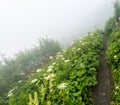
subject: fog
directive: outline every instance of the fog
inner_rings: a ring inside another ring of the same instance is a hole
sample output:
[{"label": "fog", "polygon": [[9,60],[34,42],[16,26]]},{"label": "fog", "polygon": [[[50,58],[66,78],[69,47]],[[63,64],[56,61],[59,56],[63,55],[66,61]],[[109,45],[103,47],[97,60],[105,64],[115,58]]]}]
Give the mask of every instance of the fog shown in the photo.
[{"label": "fog", "polygon": [[113,15],[113,0],[1,0],[0,3],[0,52],[6,54],[6,56],[11,56],[15,53],[19,51],[27,48],[31,48],[32,46],[37,44],[39,38],[43,37],[47,37],[56,39],[60,41],[62,43],[68,43],[75,39],[76,39],[90,31],[91,31],[98,28],[103,28],[104,25],[106,21],[109,17]]}]

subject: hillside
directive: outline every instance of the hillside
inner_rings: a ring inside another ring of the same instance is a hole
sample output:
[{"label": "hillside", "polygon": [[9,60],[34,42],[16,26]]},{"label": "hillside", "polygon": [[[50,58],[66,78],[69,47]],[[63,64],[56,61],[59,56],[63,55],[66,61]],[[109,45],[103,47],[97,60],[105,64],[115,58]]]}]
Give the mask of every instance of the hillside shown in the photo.
[{"label": "hillside", "polygon": [[114,16],[109,19],[106,23],[104,30],[98,30],[89,33],[85,36],[73,42],[72,45],[61,51],[61,47],[60,47],[59,43],[53,40],[44,40],[40,41],[40,45],[32,49],[25,52],[21,52],[21,53],[17,55],[16,59],[11,59],[9,60],[5,58],[4,60],[4,64],[1,64],[0,69],[0,105],[119,105],[120,103],[120,44],[120,4],[119,0],[116,0],[114,7],[115,9]]},{"label": "hillside", "polygon": [[90,34],[78,41],[74,42],[74,44],[68,48],[63,50],[62,52],[58,52],[56,56],[54,57],[50,57],[50,59],[49,64],[48,64],[37,70],[36,69],[36,73],[32,74],[29,78],[25,83],[19,83],[18,85],[8,92],[8,94],[10,105],[28,105],[26,104],[33,105],[62,105],[60,104],[69,105],[93,105],[93,103],[91,99],[91,88],[97,84],[96,75],[96,73],[99,67],[99,55],[102,50],[103,46],[102,40],[102,36],[100,32],[96,32]]}]

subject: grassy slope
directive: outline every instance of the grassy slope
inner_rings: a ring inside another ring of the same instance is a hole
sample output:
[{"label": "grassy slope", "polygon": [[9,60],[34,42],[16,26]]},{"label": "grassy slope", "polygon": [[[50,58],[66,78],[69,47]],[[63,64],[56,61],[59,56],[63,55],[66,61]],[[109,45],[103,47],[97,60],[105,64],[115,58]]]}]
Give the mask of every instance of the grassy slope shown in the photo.
[{"label": "grassy slope", "polygon": [[41,105],[93,105],[91,97],[91,87],[97,84],[96,77],[96,72],[98,68],[99,64],[99,53],[100,53],[103,46],[102,43],[102,35],[99,33],[92,33],[92,34],[85,37],[78,41],[74,42],[74,44],[68,48],[63,50],[64,51],[57,53],[58,54],[54,57],[50,57],[51,59],[48,64],[44,65],[41,69],[37,70],[36,73],[31,74],[31,75],[27,81],[19,81],[18,85],[16,87],[15,86],[13,91],[8,93],[10,105],[34,105],[32,104],[38,105],[38,103]]},{"label": "grassy slope", "polygon": [[113,103],[112,101],[113,105],[119,105],[120,103],[120,32],[119,30],[115,30],[117,31],[114,31],[110,37],[110,40],[109,45],[107,51],[107,56],[108,64],[109,64],[111,69],[113,73],[114,88],[112,93],[113,99]]}]

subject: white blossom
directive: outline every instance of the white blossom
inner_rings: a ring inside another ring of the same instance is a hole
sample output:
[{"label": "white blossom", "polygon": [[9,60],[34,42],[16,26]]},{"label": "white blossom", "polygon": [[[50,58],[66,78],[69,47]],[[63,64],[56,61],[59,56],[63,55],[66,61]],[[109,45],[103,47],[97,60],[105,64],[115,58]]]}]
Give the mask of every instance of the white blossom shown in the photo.
[{"label": "white blossom", "polygon": [[36,72],[41,72],[41,69],[37,69]]},{"label": "white blossom", "polygon": [[65,60],[64,62],[66,63],[70,61],[71,60]]},{"label": "white blossom", "polygon": [[47,71],[48,72],[50,72],[54,69],[51,68],[50,67]]},{"label": "white blossom", "polygon": [[45,78],[45,80],[53,79],[51,78],[55,77],[55,74],[52,73],[47,76],[43,78]]},{"label": "white blossom", "polygon": [[119,89],[119,87],[117,86],[114,88]]},{"label": "white blossom", "polygon": [[8,97],[12,97],[13,95],[13,93],[10,93],[6,96]]},{"label": "white blossom", "polygon": [[74,62],[77,62],[79,60],[74,60]]},{"label": "white blossom", "polygon": [[38,80],[39,79],[34,79],[30,82],[33,84],[37,82]]},{"label": "white blossom", "polygon": [[78,48],[77,51],[80,51],[81,49],[82,48]]},{"label": "white blossom", "polygon": [[72,50],[76,50],[76,47],[73,47]]},{"label": "white blossom", "polygon": [[50,56],[49,59],[53,59],[53,56]]},{"label": "white blossom", "polygon": [[64,56],[61,54],[54,56],[57,58],[62,58]]},{"label": "white blossom", "polygon": [[57,64],[55,63],[55,62],[51,64],[53,65]]},{"label": "white blossom", "polygon": [[21,80],[17,82],[19,83],[23,82],[21,81]]},{"label": "white blossom", "polygon": [[13,89],[9,91],[8,94],[12,93],[15,89]]},{"label": "white blossom", "polygon": [[63,52],[57,52],[57,55],[59,55]]},{"label": "white blossom", "polygon": [[62,58],[62,60],[65,60],[65,58]]},{"label": "white blossom", "polygon": [[67,83],[62,83],[58,85],[57,88],[61,90],[67,87]]},{"label": "white blossom", "polygon": [[21,73],[20,75],[25,75],[25,73]]},{"label": "white blossom", "polygon": [[52,69],[53,67],[54,66],[49,66],[48,69]]}]

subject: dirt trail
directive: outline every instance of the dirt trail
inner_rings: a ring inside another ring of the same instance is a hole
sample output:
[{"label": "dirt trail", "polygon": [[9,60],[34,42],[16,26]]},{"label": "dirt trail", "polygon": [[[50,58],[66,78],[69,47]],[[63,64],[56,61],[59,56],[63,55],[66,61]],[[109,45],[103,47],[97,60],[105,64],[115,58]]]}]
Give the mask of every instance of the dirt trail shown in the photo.
[{"label": "dirt trail", "polygon": [[103,50],[100,56],[100,66],[98,71],[97,72],[97,79],[98,83],[97,86],[95,86],[93,90],[93,94],[91,95],[93,95],[94,105],[110,105],[111,99],[111,95],[112,81],[111,83],[112,79],[112,75],[111,70],[110,71],[106,61],[106,52],[107,44],[108,40],[107,37],[104,37],[103,40],[103,46],[104,44]]}]

